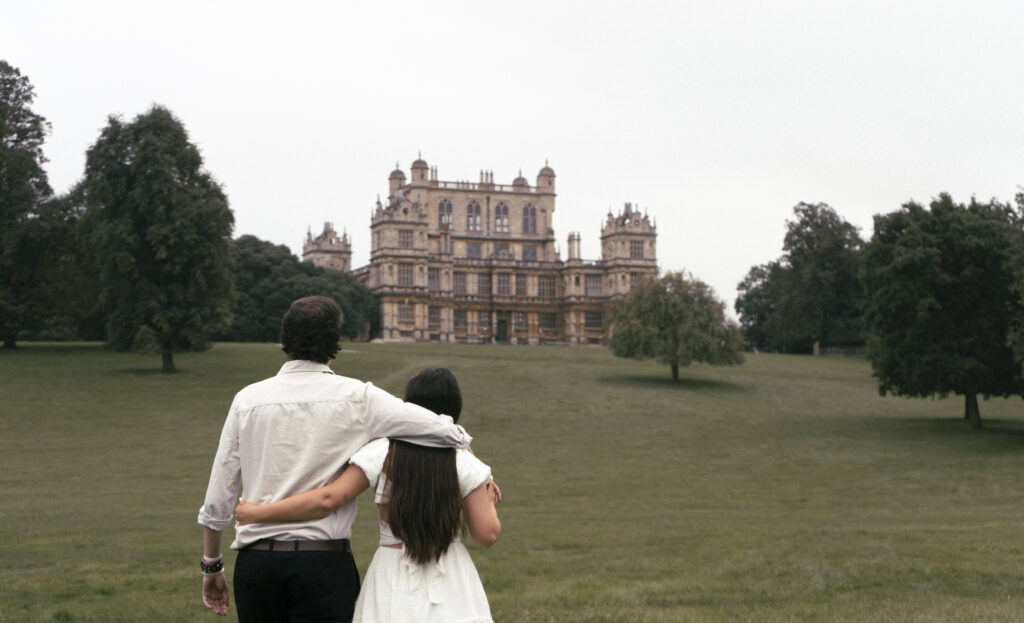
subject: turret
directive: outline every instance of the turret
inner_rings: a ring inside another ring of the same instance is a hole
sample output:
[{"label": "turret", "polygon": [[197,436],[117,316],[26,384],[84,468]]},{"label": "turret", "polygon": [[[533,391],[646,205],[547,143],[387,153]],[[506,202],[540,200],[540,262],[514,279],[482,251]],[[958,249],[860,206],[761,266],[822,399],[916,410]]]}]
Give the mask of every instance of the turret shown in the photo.
[{"label": "turret", "polygon": [[396,161],[396,169],[392,171],[389,177],[389,195],[394,197],[401,186],[405,185],[406,179],[405,175],[399,167],[399,165]]},{"label": "turret", "polygon": [[529,186],[528,181],[522,174],[521,168],[517,177],[513,181],[511,186],[515,187],[528,189]]},{"label": "turret", "polygon": [[656,227],[647,214],[633,208],[632,203],[626,203],[623,211],[616,217],[609,211],[601,230],[602,250],[602,261],[625,261],[637,265],[654,265],[656,256]]},{"label": "turret", "polygon": [[428,180],[429,167],[427,162],[421,158],[421,154],[418,154],[418,158],[411,164],[411,176],[410,183],[414,185],[423,185],[427,184]]},{"label": "turret", "polygon": [[347,272],[351,270],[351,244],[346,231],[339,238],[331,222],[325,222],[323,232],[314,238],[309,229],[304,243],[302,256],[303,260],[326,269]]},{"label": "turret", "polygon": [[545,165],[539,172],[537,176],[537,191],[555,193],[555,172],[548,166],[547,159]]}]

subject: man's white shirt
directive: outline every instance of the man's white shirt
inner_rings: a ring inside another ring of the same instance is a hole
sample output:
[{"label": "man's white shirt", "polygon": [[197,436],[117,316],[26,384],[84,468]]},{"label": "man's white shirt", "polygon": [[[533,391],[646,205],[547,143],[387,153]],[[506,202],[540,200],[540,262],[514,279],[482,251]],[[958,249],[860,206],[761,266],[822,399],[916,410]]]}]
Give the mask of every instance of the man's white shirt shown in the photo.
[{"label": "man's white shirt", "polygon": [[[327,365],[306,361],[288,361],[275,376],[242,389],[234,398],[224,425],[204,504],[199,511],[198,523],[221,532],[231,523],[239,485],[243,484],[242,499],[256,503],[267,503],[328,484],[340,474],[353,454],[371,439],[389,437],[435,447],[467,447],[472,438],[448,416],[439,416],[421,407],[405,402],[374,385],[334,374]],[[320,520],[238,526],[232,548],[239,549],[265,537],[282,540],[325,540],[349,538],[356,513],[355,501]]]}]

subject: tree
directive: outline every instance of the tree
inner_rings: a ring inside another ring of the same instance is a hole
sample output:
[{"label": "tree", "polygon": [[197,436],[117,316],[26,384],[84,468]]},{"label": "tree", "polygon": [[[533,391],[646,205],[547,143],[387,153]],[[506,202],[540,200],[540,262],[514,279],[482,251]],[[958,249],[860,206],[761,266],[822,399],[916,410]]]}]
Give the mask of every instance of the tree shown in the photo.
[{"label": "tree", "polygon": [[35,94],[29,79],[5,61],[0,60],[0,328],[5,348],[15,348],[18,331],[32,326],[39,317],[32,309],[40,284],[31,277],[38,272],[40,257],[25,254],[27,237],[32,237],[41,206],[52,193],[43,165],[46,161],[41,147],[51,126],[44,118],[30,110]]},{"label": "tree", "polygon": [[349,274],[327,270],[299,260],[285,245],[278,245],[247,235],[230,242],[238,296],[231,326],[218,334],[218,339],[233,341],[251,341],[276,342],[280,337],[281,318],[293,300],[306,296],[319,295],[331,297],[340,305],[344,316],[342,334],[350,339],[363,335],[379,314],[379,303],[366,287]]},{"label": "tree", "polygon": [[635,283],[627,294],[613,304],[611,312],[612,332],[610,347],[615,356],[641,359],[654,358],[670,365],[673,380],[679,382],[679,366],[686,366],[695,361],[713,364],[739,364],[744,360],[741,351],[742,339],[736,324],[726,319],[724,312],[725,306],[708,285],[683,273],[671,272],[658,279],[645,279]]},{"label": "tree", "polygon": [[782,319],[778,311],[782,296],[781,290],[785,269],[777,260],[769,263],[752,267],[737,288],[738,294],[734,307],[740,318],[740,329],[748,344],[755,349],[770,349],[785,352],[789,350],[778,325]]},{"label": "tree", "polygon": [[856,227],[844,220],[827,204],[798,203],[793,210],[795,218],[787,221],[782,257],[775,262],[753,267],[738,287],[739,294],[735,306],[748,343],[786,352],[812,352],[820,345],[863,344],[865,337],[862,315],[865,303],[863,291],[858,279],[859,258],[863,244]]},{"label": "tree", "polygon": [[22,286],[19,290],[23,298],[19,305],[23,318],[20,324],[21,333],[31,339],[66,339],[79,338],[96,339],[98,282],[82,248],[77,225],[80,217],[80,212],[72,194],[48,198],[34,211],[33,218],[27,220],[9,240],[8,253],[17,269]]},{"label": "tree", "polygon": [[1015,275],[1024,243],[1020,219],[1013,209],[994,201],[983,204],[972,199],[969,205],[955,204],[947,193],[930,203],[930,211],[911,201],[898,211],[875,217],[874,236],[866,247],[861,276],[868,299],[867,318],[872,334],[869,356],[881,392],[914,397],[961,395],[965,398],[965,416],[974,427],[982,427],[977,396],[1006,396],[1022,393],[1020,370],[1007,339],[1014,322],[1022,317],[1022,302],[1015,290]]},{"label": "tree", "polygon": [[234,294],[228,247],[234,219],[226,198],[216,181],[203,168],[199,150],[190,143],[184,126],[167,109],[155,106],[128,124],[112,115],[97,141],[87,152],[85,177],[82,183],[86,213],[83,220],[102,286],[101,301],[108,312],[107,341],[112,349],[160,352],[165,372],[174,372],[173,353],[207,348],[209,335],[229,323]]},{"label": "tree", "polygon": [[863,343],[864,337],[862,318],[865,303],[863,291],[858,278],[860,255],[863,244],[856,227],[844,220],[829,205],[800,203],[794,209],[796,220],[787,222],[783,260],[789,267],[781,307],[785,335],[791,339],[808,339],[816,347],[819,343],[829,345]]},{"label": "tree", "polygon": [[[1020,367],[1022,379],[1024,379],[1024,313],[1015,318],[1012,322],[1008,341],[1014,352]],[[1016,262],[1014,286],[1013,290],[1017,300],[1024,302],[1024,251],[1022,251],[1020,260]],[[1015,196],[1018,217],[1024,218],[1024,187],[1019,187],[1020,191]]]}]

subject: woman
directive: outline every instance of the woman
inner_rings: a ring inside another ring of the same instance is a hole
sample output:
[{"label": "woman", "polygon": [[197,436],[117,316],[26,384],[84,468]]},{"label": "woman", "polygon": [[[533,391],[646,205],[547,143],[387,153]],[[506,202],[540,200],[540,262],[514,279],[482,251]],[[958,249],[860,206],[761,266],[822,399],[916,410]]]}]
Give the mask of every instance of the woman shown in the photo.
[{"label": "woman", "polygon": [[[366,488],[374,486],[380,521],[380,545],[369,567],[355,609],[353,621],[365,623],[411,621],[492,622],[486,596],[473,562],[459,537],[464,520],[475,543],[488,548],[500,535],[501,527],[494,504],[497,494],[489,468],[466,450],[431,448],[380,438],[359,449],[342,475],[329,485],[262,506],[242,501],[235,510],[241,524],[322,518],[353,499]],[[446,368],[426,368],[415,375],[406,386],[405,400],[439,413],[448,414],[457,422],[462,408],[461,392],[455,376]]]}]

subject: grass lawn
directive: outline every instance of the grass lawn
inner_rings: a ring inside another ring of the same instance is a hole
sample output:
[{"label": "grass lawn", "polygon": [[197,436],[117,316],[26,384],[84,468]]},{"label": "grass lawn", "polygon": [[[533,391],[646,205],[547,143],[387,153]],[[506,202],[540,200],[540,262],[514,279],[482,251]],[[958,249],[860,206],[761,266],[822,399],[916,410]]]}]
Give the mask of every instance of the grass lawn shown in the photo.
[{"label": "grass lawn", "polygon": [[[753,354],[738,368],[695,366],[681,370],[681,382],[674,385],[664,364],[617,359],[600,348],[350,344],[333,367],[337,372],[370,381],[398,394],[411,374],[428,364],[448,366],[459,376],[465,396],[463,423],[474,436],[474,451],[491,466],[506,498],[499,507],[504,535],[490,551],[470,546],[497,621],[1020,621],[1024,610],[1024,522],[1020,503],[1024,463],[1024,422],[1020,399],[982,401],[983,430],[971,430],[962,417],[962,399],[916,400],[879,397],[867,363],[859,359]],[[180,374],[159,375],[159,358],[110,353],[94,345],[23,344],[17,352],[0,352],[0,621],[217,621],[199,602],[201,528],[195,524],[223,420],[234,391],[276,372],[285,357],[272,345],[218,344],[209,352],[175,356]],[[355,558],[364,571],[376,545],[376,523],[366,493],[354,536]]]}]

